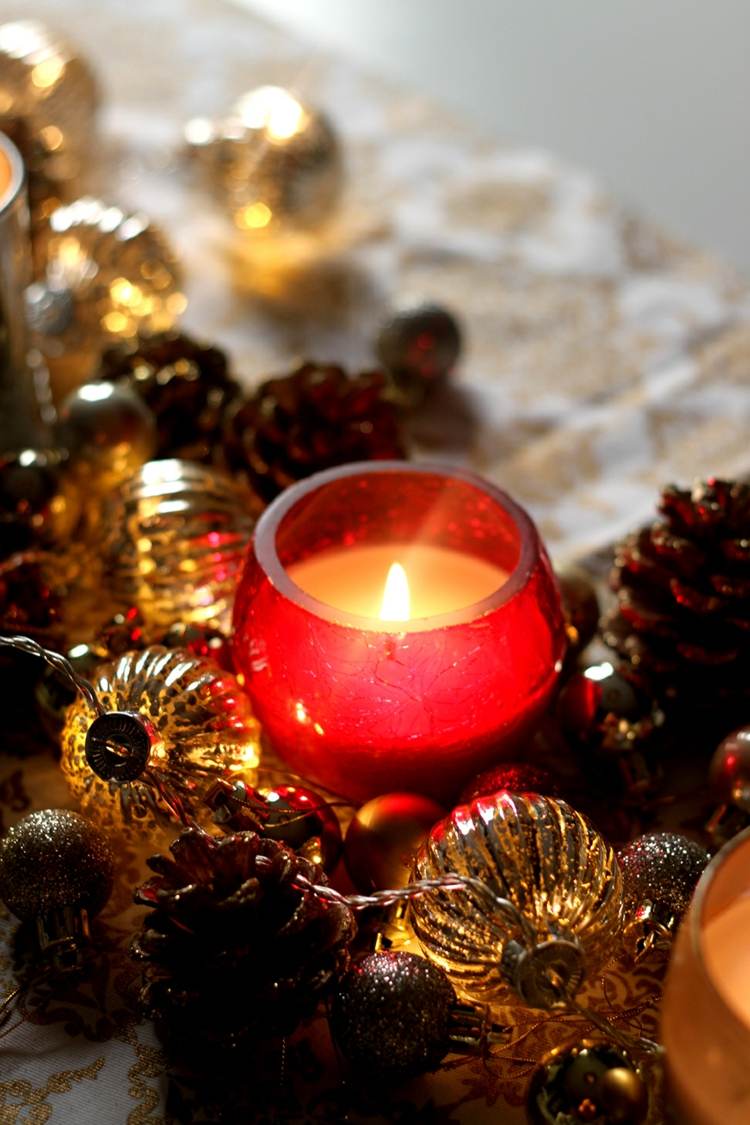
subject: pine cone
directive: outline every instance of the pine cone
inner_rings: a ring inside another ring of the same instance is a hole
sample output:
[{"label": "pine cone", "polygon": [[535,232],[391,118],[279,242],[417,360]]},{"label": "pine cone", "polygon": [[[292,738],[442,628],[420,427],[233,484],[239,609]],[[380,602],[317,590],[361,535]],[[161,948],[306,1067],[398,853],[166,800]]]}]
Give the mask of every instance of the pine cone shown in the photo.
[{"label": "pine cone", "polygon": [[246,831],[217,839],[198,829],[186,829],[170,847],[173,858],[158,854],[147,862],[156,875],[136,890],[135,902],[152,908],[131,948],[135,957],[145,963],[142,1003],[173,1044],[231,1046],[250,1036],[288,1035],[302,1019],[311,1014],[324,987],[348,964],[348,946],[354,934],[353,915],[347,906],[299,890],[294,883],[299,876],[319,884],[326,881],[319,869],[277,842]]},{"label": "pine cone", "polygon": [[288,376],[272,379],[262,384],[253,396],[229,409],[225,423],[223,452],[226,466],[231,472],[244,475],[263,501],[269,502],[287,486],[315,472],[351,461],[396,458],[404,457],[395,407],[385,397],[387,380],[381,371],[364,372],[352,378],[339,366],[306,363]]},{"label": "pine cone", "polygon": [[662,518],[625,539],[616,549],[610,584],[617,593],[617,607],[601,625],[605,641],[630,663],[637,675],[663,703],[679,702],[682,708],[697,704],[722,707],[716,718],[722,726],[736,710],[746,718],[750,700],[750,556],[750,486],[712,479],[687,491],[671,485],[664,490],[659,508]]},{"label": "pine cone", "polygon": [[97,378],[126,384],[140,395],[156,417],[158,433],[158,456],[204,461],[209,460],[214,447],[220,439],[223,412],[228,403],[240,394],[240,387],[228,372],[227,358],[219,348],[202,345],[185,334],[173,331],[143,337],[105,349],[101,358]]}]

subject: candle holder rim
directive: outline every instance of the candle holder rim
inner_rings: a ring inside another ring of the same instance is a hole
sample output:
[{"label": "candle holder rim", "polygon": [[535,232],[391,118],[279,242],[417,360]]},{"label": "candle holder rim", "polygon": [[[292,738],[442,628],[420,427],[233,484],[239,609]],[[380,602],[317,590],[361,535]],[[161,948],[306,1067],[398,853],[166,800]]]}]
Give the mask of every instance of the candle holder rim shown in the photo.
[{"label": "candle holder rim", "polygon": [[[542,540],[530,515],[506,493],[492,482],[468,469],[439,462],[425,461],[380,460],[352,462],[313,474],[284,490],[260,516],[254,532],[254,550],[259,565],[272,583],[286,598],[313,615],[341,626],[375,633],[430,632],[467,624],[483,617],[509,602],[525,588],[538,558]],[[276,551],[276,535],[282,521],[304,496],[328,483],[345,477],[365,474],[398,472],[454,478],[474,486],[491,497],[509,515],[519,534],[519,558],[504,583],[483,599],[448,612],[428,617],[411,619],[403,628],[394,628],[393,624],[342,610],[310,595],[290,578]]]},{"label": "candle holder rim", "polygon": [[0,220],[13,207],[21,193],[25,189],[26,179],[26,168],[18,148],[6,134],[0,130],[0,149],[8,161],[10,170],[10,181],[4,194],[0,195]]},{"label": "candle holder rim", "polygon": [[703,976],[708,987],[723,1009],[738,1027],[746,1027],[735,1010],[718,987],[713,977],[705,954],[703,916],[707,901],[717,875],[727,858],[737,850],[750,842],[750,826],[726,842],[711,859],[699,880],[684,924],[688,927],[688,937],[700,972]]}]

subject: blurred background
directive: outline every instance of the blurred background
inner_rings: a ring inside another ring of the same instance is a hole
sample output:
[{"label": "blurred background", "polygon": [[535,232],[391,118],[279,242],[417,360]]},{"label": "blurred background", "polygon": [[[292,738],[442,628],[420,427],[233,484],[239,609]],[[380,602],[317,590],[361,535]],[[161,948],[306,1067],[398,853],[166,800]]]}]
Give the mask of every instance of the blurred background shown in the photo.
[{"label": "blurred background", "polygon": [[747,56],[750,19],[748,0],[606,0],[328,0],[237,0],[244,5],[302,35],[340,51],[374,71],[410,84],[458,111],[492,137],[511,144],[546,148],[595,172],[622,199],[678,235],[719,253],[750,274],[750,228],[746,216],[750,182],[747,109],[750,104],[750,68]]}]

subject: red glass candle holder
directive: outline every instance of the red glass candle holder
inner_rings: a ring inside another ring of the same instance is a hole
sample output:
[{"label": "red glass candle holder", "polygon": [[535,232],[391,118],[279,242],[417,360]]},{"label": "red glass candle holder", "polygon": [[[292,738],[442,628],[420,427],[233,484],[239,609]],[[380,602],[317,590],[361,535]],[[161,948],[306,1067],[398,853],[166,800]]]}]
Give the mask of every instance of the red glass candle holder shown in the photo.
[{"label": "red glass candle holder", "polygon": [[[255,710],[275,748],[297,772],[357,801],[388,791],[410,790],[448,801],[468,778],[504,756],[515,755],[548,701],[561,666],[566,641],[558,588],[545,550],[531,518],[503,492],[473,474],[456,468],[398,462],[375,462],[348,465],[316,475],[282,493],[258,521],[235,603],[233,647],[236,665],[254,702]],[[446,582],[458,581],[457,608],[404,621],[380,621],[375,613],[358,613],[326,600],[319,600],[289,576],[312,562],[325,566],[339,579],[342,592],[360,580],[366,586],[373,547],[399,560],[411,545],[433,552],[438,561],[418,577],[416,593],[439,578],[443,558],[459,565],[446,571]],[[473,597],[474,570],[495,567],[506,573],[482,600]]]}]

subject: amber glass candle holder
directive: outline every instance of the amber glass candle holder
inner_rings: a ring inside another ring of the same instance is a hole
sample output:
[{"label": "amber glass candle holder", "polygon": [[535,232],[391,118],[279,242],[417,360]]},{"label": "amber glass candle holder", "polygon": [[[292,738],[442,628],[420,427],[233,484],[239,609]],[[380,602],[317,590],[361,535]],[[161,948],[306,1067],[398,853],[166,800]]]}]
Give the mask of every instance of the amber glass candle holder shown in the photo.
[{"label": "amber glass candle holder", "polygon": [[683,1125],[746,1125],[750,1120],[750,943],[750,828],[727,843],[706,868],[672,950],[663,999],[661,1024],[671,1105],[675,1121]]},{"label": "amber glass candle holder", "polygon": [[[257,714],[275,748],[298,773],[357,800],[400,788],[448,800],[470,776],[495,761],[519,752],[549,698],[561,666],[566,641],[558,588],[545,550],[531,518],[502,491],[473,474],[456,468],[398,462],[351,464],[321,473],[285,491],[264,513],[257,525],[234,607],[234,654]],[[388,562],[402,565],[411,591],[411,606],[390,609],[384,587],[392,585]]]}]

